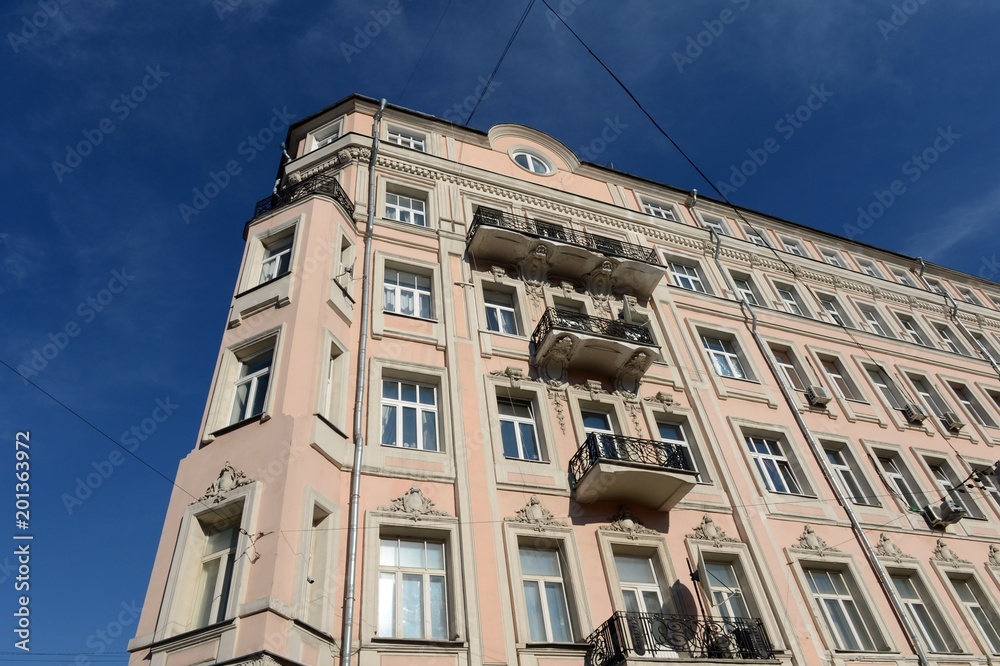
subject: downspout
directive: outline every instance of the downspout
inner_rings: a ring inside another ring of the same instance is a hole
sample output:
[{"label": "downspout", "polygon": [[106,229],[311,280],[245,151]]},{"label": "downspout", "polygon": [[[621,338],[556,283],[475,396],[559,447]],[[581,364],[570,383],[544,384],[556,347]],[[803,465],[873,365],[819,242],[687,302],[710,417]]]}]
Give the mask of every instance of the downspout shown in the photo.
[{"label": "downspout", "polygon": [[348,525],[348,536],[344,594],[341,646],[341,666],[350,666],[351,658],[358,542],[361,469],[364,446],[363,421],[365,383],[367,372],[367,346],[371,305],[370,282],[372,255],[372,244],[375,210],[375,171],[379,145],[380,122],[387,102],[383,97],[374,118],[372,130],[373,143],[369,160],[367,214],[363,263],[360,338],[358,352],[353,428],[353,436],[355,444],[353,465],[351,475],[351,492]]},{"label": "downspout", "polygon": [[[930,666],[927,655],[892,583],[888,572],[879,560],[875,549],[870,542],[850,504],[836,481],[822,448],[811,432],[799,411],[797,402],[791,390],[786,384],[780,371],[768,348],[757,330],[757,316],[751,304],[741,294],[740,303],[745,316],[749,313],[749,326],[750,332],[776,380],[784,398],[800,430],[804,436],[828,483],[834,491],[838,501],[847,514],[853,531],[870,565],[875,571],[881,587],[888,598],[902,625],[908,641],[916,653],[920,666]],[[709,231],[716,245],[713,257],[717,267],[734,295],[739,294],[728,272],[724,268],[719,257],[721,249],[721,237],[713,230]]]},{"label": "downspout", "polygon": [[[958,316],[958,305],[945,289],[943,295],[949,308],[949,318],[956,323],[966,337],[980,353],[982,357],[990,363],[996,373],[1000,376],[1000,366],[992,357],[981,342],[975,338]],[[931,289],[924,276],[926,265],[922,258],[916,258],[920,263],[920,270],[918,276],[928,292],[935,293]]]}]

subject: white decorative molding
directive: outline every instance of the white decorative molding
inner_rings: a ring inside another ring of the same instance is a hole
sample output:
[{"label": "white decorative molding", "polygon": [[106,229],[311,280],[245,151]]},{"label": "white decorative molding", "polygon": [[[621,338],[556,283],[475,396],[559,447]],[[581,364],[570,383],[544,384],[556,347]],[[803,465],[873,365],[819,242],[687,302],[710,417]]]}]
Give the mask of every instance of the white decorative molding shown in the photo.
[{"label": "white decorative molding", "polygon": [[512,517],[506,517],[505,522],[519,523],[531,525],[537,531],[542,531],[544,528],[552,526],[566,526],[564,522],[556,520],[552,513],[543,506],[540,499],[536,496],[532,495],[528,503],[523,507]]},{"label": "white decorative molding", "polygon": [[380,511],[402,513],[416,521],[426,516],[450,516],[446,512],[436,509],[433,501],[423,495],[419,487],[415,483],[405,494],[392,500],[390,504],[378,507]]},{"label": "white decorative molding", "polygon": [[931,560],[953,565],[960,564],[971,564],[971,562],[960,557],[955,553],[950,548],[942,539],[938,539]]},{"label": "white decorative molding", "polygon": [[502,371],[494,371],[489,374],[499,377],[507,377],[512,388],[519,388],[521,381],[525,381],[523,370],[514,366],[509,366]]},{"label": "white decorative molding", "polygon": [[912,560],[916,559],[905,553],[898,546],[897,547],[885,533],[882,533],[876,546],[877,553],[881,556],[893,559],[897,562],[901,562],[904,560]]},{"label": "white decorative molding", "polygon": [[802,533],[799,537],[796,547],[800,549],[814,551],[822,555],[831,552],[841,552],[839,549],[829,546],[815,531],[811,525],[806,525]]},{"label": "white decorative molding", "polygon": [[600,531],[609,532],[624,533],[628,538],[633,540],[637,539],[639,535],[658,535],[658,532],[644,526],[626,507],[622,506],[612,518],[609,525],[600,527]]},{"label": "white decorative molding", "polygon": [[988,555],[987,565],[994,567],[1000,567],[1000,547],[991,543],[989,546]]},{"label": "white decorative molding", "polygon": [[192,504],[211,500],[213,503],[218,504],[226,499],[226,494],[231,491],[254,482],[254,479],[248,478],[245,473],[234,468],[227,460],[215,481],[209,486],[201,497],[195,500]]},{"label": "white decorative molding", "polygon": [[555,380],[549,380],[547,383],[547,392],[555,407],[557,419],[562,433],[566,435],[566,421],[565,408],[564,404],[568,399],[566,395],[566,384]]},{"label": "white decorative molding", "polygon": [[715,524],[713,519],[707,514],[705,514],[700,524],[694,528],[693,532],[686,535],[686,538],[710,541],[717,547],[724,543],[736,543],[740,540],[728,536],[723,529]]}]

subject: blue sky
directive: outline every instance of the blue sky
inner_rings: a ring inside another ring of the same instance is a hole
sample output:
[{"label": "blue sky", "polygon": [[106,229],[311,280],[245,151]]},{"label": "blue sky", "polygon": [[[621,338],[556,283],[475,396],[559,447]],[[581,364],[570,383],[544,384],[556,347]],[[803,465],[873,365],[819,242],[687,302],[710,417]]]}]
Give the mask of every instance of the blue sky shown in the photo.
[{"label": "blue sky", "polygon": [[[154,469],[172,479],[178,461],[193,448],[241,256],[243,227],[255,201],[269,194],[278,162],[280,137],[254,146],[246,137],[312,113],[355,91],[435,115],[454,115],[489,75],[526,3],[398,0],[318,3],[290,0],[235,0],[126,3],[118,0],[6,2],[0,17],[0,56],[3,213],[0,217],[0,295],[6,311],[0,357],[9,366],[27,368],[34,382],[148,463],[139,462],[6,368],[0,367],[0,417],[10,522],[0,565],[0,662],[108,663],[125,663],[124,648],[136,625],[130,609],[142,603],[171,486]],[[995,173],[1000,144],[1000,61],[995,57],[1000,5],[960,0],[717,1],[549,0],[705,172],[738,204],[974,274],[996,277],[1000,189]],[[525,124],[549,133],[586,159],[708,195],[707,186],[539,0],[470,124],[484,130],[501,121]],[[13,546],[14,435],[31,431],[31,655],[15,654],[12,615],[16,600]],[[240,171],[199,214],[186,220],[179,211],[232,159]],[[888,197],[896,180],[894,200],[861,229],[858,211]],[[353,41],[374,15],[386,22],[368,42]],[[594,142],[608,126],[614,141]],[[754,172],[742,182],[732,171]]]}]

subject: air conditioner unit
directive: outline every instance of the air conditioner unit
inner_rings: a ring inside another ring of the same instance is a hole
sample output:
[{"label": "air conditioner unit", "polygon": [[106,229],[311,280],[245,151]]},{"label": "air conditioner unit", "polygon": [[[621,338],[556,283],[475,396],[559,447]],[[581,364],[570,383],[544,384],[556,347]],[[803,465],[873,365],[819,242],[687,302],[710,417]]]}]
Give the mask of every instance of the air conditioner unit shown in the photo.
[{"label": "air conditioner unit", "polygon": [[943,422],[951,431],[957,432],[961,430],[966,424],[960,419],[956,413],[948,411],[943,413],[941,416]]},{"label": "air conditioner unit", "polygon": [[928,414],[926,410],[923,406],[914,403],[906,402],[903,407],[903,414],[910,423],[919,424],[928,418]]},{"label": "air conditioner unit", "polygon": [[962,505],[952,500],[946,499],[939,505],[928,505],[923,508],[923,513],[927,521],[932,527],[941,528],[957,523],[962,518],[966,515],[967,511]]},{"label": "air conditioner unit", "polygon": [[807,399],[811,405],[819,407],[827,405],[832,399],[832,394],[828,389],[822,386],[812,385],[807,388],[806,393]]}]

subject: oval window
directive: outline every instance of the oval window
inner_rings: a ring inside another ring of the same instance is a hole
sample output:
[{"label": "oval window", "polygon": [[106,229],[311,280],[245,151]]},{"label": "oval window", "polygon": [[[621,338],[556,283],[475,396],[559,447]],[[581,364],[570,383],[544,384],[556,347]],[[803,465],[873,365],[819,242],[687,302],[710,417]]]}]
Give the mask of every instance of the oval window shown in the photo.
[{"label": "oval window", "polygon": [[531,172],[541,175],[546,175],[552,173],[552,167],[542,158],[532,153],[525,151],[515,151],[512,156],[515,162],[521,167]]}]

